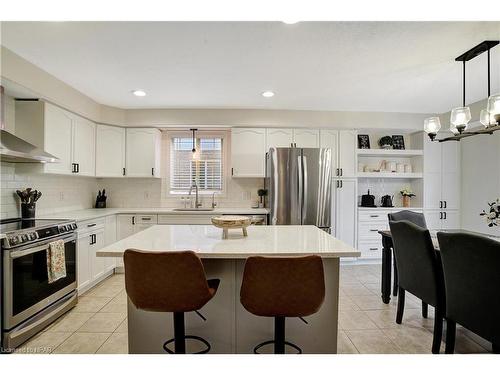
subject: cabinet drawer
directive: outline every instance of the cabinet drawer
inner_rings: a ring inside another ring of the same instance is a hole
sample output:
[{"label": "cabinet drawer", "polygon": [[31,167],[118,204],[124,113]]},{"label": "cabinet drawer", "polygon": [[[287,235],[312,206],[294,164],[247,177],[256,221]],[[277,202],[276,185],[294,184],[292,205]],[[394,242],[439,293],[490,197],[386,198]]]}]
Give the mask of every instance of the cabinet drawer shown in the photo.
[{"label": "cabinet drawer", "polygon": [[389,226],[387,222],[383,222],[371,223],[360,222],[358,228],[358,236],[360,240],[367,239],[381,239],[381,235],[377,231],[384,230],[388,230]]},{"label": "cabinet drawer", "polygon": [[136,215],[135,218],[135,224],[149,224],[154,225],[158,223],[158,215]]},{"label": "cabinet drawer", "polygon": [[373,212],[359,211],[358,214],[359,221],[368,222],[372,222],[376,221],[383,222],[387,222],[388,220],[388,215],[387,217],[388,212],[383,212],[377,211],[379,212]]},{"label": "cabinet drawer", "polygon": [[382,254],[382,245],[381,240],[376,242],[375,241],[371,242],[360,242],[358,245],[358,249],[361,253],[361,258],[381,258]]},{"label": "cabinet drawer", "polygon": [[169,224],[174,225],[207,225],[211,224],[211,219],[212,215],[203,215],[205,214],[193,215],[175,214],[169,215],[166,214],[162,215],[158,215],[158,224],[162,224],[165,225]]},{"label": "cabinet drawer", "polygon": [[91,231],[94,232],[97,230],[104,229],[105,225],[105,218],[100,218],[98,219],[90,220],[79,222],[77,224],[78,228],[77,232],[79,233],[77,234],[83,234]]}]

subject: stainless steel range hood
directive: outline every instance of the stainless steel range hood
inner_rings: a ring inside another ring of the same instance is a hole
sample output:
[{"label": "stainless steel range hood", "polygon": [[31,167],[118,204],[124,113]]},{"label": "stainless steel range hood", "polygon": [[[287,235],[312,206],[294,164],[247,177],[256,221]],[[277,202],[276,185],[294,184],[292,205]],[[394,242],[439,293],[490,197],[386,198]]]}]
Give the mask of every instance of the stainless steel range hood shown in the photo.
[{"label": "stainless steel range hood", "polygon": [[4,89],[1,85],[0,88],[0,160],[2,161],[18,163],[50,163],[59,162],[58,158],[12,134],[5,130],[5,112]]},{"label": "stainless steel range hood", "polygon": [[1,128],[0,139],[0,160],[2,161],[18,163],[31,163],[35,162],[42,163],[50,163],[59,162],[58,158],[31,144]]}]

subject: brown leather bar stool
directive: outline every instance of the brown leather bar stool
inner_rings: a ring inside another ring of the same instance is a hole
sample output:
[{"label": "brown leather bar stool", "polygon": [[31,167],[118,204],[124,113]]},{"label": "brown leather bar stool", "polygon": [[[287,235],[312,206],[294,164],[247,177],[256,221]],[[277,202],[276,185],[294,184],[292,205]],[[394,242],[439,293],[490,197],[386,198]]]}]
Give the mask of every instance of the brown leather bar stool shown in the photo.
[{"label": "brown leather bar stool", "polygon": [[[165,342],[163,346],[165,351],[171,354],[181,354],[186,353],[186,338],[203,342],[207,348],[194,354],[207,353],[211,347],[208,341],[200,337],[185,334],[185,328],[184,313],[195,311],[202,319],[206,320],[197,310],[201,308],[215,296],[220,280],[218,279],[207,280],[202,263],[198,256],[193,251],[165,252],[150,252],[129,249],[124,252],[125,282],[127,295],[136,308],[148,311],[161,312],[172,312],[174,323],[174,338]],[[174,341],[175,351],[170,350],[167,346]]]},{"label": "brown leather bar stool", "polygon": [[298,317],[304,321],[303,317],[316,313],[320,308],[324,300],[325,292],[324,272],[322,259],[317,255],[301,257],[250,257],[246,261],[240,293],[240,300],[245,309],[255,315],[267,317],[274,317],[274,340],[266,341],[254,347],[254,353],[259,354],[258,350],[265,345],[274,344],[274,354],[285,354],[285,346],[290,346],[302,353],[301,349],[296,345],[285,340],[285,318],[290,317]]}]

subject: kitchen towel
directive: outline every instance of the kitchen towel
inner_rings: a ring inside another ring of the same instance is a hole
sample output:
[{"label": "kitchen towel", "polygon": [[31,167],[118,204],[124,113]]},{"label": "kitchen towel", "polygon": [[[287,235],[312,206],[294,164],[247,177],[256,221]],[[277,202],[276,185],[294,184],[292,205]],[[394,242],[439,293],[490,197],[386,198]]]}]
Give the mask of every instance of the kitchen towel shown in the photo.
[{"label": "kitchen towel", "polygon": [[63,240],[58,240],[50,243],[47,249],[47,262],[48,284],[52,283],[62,278],[66,277],[65,256],[65,246]]}]

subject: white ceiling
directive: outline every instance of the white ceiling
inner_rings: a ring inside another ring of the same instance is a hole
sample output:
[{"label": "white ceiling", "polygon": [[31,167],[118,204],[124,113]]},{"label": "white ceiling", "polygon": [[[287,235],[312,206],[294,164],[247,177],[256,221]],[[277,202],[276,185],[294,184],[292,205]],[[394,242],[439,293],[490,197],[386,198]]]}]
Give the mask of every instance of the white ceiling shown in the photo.
[{"label": "white ceiling", "polygon": [[[455,62],[455,57],[486,39],[500,39],[500,22],[304,22],[291,25],[274,22],[2,22],[1,43],[14,52],[102,104],[125,108],[246,108],[440,113],[461,105],[461,63]],[[486,53],[467,64],[467,103],[486,98]],[[492,92],[500,92],[500,45],[492,50]],[[145,89],[147,97],[138,98],[129,93],[134,89]],[[277,94],[271,99],[263,98],[260,93],[270,89]]]}]

